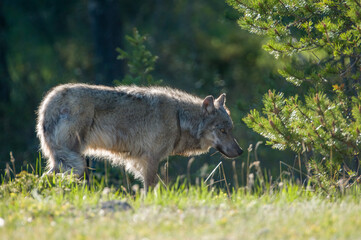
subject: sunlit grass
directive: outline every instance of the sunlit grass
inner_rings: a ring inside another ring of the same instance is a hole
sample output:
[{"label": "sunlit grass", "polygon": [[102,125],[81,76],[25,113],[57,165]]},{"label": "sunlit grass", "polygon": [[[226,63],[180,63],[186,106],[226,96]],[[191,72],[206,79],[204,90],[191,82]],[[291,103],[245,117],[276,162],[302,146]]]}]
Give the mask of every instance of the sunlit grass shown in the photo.
[{"label": "sunlit grass", "polygon": [[[358,239],[361,233],[361,210],[360,189],[356,186],[340,196],[328,197],[306,190],[300,186],[286,183],[281,188],[250,192],[243,189],[233,192],[229,198],[227,191],[201,186],[189,186],[177,183],[167,188],[161,187],[152,190],[144,197],[141,193],[129,194],[117,188],[106,188],[102,182],[93,181],[92,185],[67,176],[57,176],[46,179],[30,174],[22,173],[16,180],[4,181],[0,189],[0,239],[143,239],[312,239]],[[133,209],[124,211],[116,210],[109,211],[101,208],[101,203],[112,200],[123,200],[131,205]]]}]

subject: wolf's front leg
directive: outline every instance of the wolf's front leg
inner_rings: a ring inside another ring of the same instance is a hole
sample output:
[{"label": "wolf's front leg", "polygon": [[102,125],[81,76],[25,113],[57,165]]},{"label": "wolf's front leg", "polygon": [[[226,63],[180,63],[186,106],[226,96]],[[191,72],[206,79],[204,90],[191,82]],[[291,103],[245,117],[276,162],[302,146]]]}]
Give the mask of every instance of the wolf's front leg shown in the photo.
[{"label": "wolf's front leg", "polygon": [[157,183],[157,177],[158,165],[158,161],[149,161],[146,168],[144,170],[144,176],[143,174],[144,180],[144,190],[146,194],[150,188],[154,188]]}]

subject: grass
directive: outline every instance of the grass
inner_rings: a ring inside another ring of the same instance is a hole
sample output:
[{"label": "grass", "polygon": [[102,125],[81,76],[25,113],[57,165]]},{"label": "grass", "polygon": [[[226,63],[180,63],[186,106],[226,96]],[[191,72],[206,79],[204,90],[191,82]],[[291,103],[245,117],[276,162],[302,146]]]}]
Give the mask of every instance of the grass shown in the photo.
[{"label": "grass", "polygon": [[[23,172],[16,179],[9,182],[3,180],[0,190],[0,239],[163,239],[325,239],[359,239],[361,235],[361,191],[357,185],[340,196],[328,197],[304,190],[297,185],[286,184],[280,189],[251,193],[243,191],[233,192],[230,199],[226,191],[212,190],[204,186],[189,186],[176,184],[168,189],[160,187],[152,191],[145,197],[127,194],[117,189],[104,187],[103,183],[94,182],[91,186],[70,177],[57,176],[46,178]],[[103,202],[107,202],[112,200],[123,200],[131,205],[133,209],[125,211],[101,208]]]}]

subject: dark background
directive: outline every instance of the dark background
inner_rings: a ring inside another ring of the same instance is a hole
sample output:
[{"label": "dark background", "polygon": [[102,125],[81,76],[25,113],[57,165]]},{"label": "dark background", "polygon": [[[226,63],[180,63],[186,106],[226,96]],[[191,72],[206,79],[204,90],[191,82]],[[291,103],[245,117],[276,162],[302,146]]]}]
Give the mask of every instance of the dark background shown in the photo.
[{"label": "dark background", "polygon": [[[241,119],[253,108],[261,108],[263,95],[270,89],[276,89],[287,93],[293,91],[292,87],[277,74],[277,61],[262,49],[262,39],[241,30],[237,23],[238,13],[221,0],[102,0],[67,0],[57,1],[35,0],[0,0],[0,172],[3,173],[10,160],[9,152],[13,153],[17,172],[35,164],[38,155],[39,143],[35,133],[36,110],[44,94],[52,87],[58,84],[72,82],[81,82],[95,84],[114,85],[114,80],[121,81],[127,72],[126,61],[116,60],[117,53],[114,48],[128,49],[128,45],[125,40],[125,35],[131,35],[134,27],[138,29],[140,33],[148,36],[147,47],[155,55],[159,57],[153,75],[155,79],[162,79],[164,85],[179,88],[202,97],[211,94],[217,97],[220,93],[227,92],[227,105],[231,110],[235,128],[235,135],[245,152],[236,162],[237,169],[241,171],[241,164],[247,160],[247,146],[264,140],[247,128]],[[295,156],[288,152],[280,152],[262,144],[258,149],[258,156],[265,171],[275,177],[279,175],[280,161],[293,164]],[[219,153],[212,155],[214,151],[209,154],[196,157],[191,167],[192,181],[209,173],[222,158]],[[186,176],[188,158],[180,157],[170,157],[168,172],[172,179],[179,175]],[[224,161],[227,178],[231,177],[231,161]],[[104,163],[95,164],[100,174],[104,174]],[[117,178],[119,168],[108,169]],[[250,158],[254,162],[253,152]]]}]

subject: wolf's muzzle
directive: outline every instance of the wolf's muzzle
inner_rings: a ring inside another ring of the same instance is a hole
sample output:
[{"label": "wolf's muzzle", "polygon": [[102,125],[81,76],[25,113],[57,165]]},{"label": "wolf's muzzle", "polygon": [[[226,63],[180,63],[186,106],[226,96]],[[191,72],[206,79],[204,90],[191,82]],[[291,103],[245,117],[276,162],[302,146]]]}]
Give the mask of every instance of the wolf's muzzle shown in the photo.
[{"label": "wolf's muzzle", "polygon": [[240,156],[243,152],[243,151],[240,147],[235,139],[234,140],[234,141],[230,147],[225,147],[220,145],[216,146],[216,149],[220,152],[225,156],[229,158],[234,158]]}]

